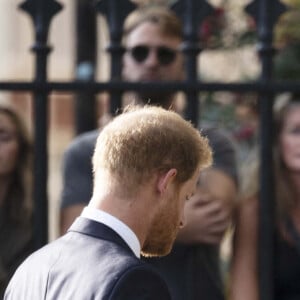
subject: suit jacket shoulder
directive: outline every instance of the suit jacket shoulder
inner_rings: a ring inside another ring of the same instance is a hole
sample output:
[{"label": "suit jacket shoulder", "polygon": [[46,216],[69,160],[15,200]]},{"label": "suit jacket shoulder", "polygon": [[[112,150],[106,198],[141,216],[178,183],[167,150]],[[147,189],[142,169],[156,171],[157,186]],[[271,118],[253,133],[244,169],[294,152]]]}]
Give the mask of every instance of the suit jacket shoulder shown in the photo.
[{"label": "suit jacket shoulder", "polygon": [[151,267],[143,263],[130,269],[125,271],[120,278],[116,283],[114,287],[111,295],[110,300],[129,300],[133,299],[146,300],[171,300],[170,294],[165,282]]},{"label": "suit jacket shoulder", "polygon": [[18,300],[22,299],[29,300],[91,300],[108,300],[163,299],[170,299],[168,289],[158,273],[145,263],[138,259],[122,238],[111,229],[103,224],[80,217],[73,224],[67,234],[31,255],[18,269],[9,285],[4,300]]}]

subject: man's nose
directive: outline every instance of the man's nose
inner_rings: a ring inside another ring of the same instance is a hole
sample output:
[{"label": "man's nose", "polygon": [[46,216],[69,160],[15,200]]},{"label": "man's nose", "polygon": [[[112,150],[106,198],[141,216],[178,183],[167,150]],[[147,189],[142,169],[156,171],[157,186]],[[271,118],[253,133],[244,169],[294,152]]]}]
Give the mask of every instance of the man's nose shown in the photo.
[{"label": "man's nose", "polygon": [[157,55],[157,51],[155,49],[151,49],[147,58],[145,62],[146,65],[149,66],[155,66],[159,65],[159,63]]}]

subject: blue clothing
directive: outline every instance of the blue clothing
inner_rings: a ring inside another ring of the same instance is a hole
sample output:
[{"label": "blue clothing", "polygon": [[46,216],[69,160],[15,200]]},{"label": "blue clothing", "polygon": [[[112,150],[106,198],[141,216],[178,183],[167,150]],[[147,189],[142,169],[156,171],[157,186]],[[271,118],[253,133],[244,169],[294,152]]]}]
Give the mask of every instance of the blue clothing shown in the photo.
[{"label": "blue clothing", "polygon": [[10,282],[3,300],[18,300],[22,299],[35,300],[75,300],[147,300],[171,300],[167,286],[158,273],[147,264],[138,259],[122,238],[114,231],[105,225],[79,216],[75,221],[66,234],[55,241],[45,246],[30,256],[18,269]]},{"label": "blue clothing", "polygon": [[76,204],[81,204],[86,205],[91,200],[93,184],[92,169],[92,158],[94,149],[99,132],[99,130],[95,130],[83,134],[77,137],[70,145],[64,155],[63,166],[63,188],[61,200],[61,208]]}]

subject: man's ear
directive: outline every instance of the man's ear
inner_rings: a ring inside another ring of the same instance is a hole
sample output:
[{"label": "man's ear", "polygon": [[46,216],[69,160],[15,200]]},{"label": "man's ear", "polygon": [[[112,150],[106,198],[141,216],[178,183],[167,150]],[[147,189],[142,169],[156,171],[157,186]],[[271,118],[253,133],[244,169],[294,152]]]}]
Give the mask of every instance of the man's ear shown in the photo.
[{"label": "man's ear", "polygon": [[158,179],[157,188],[159,192],[161,194],[165,192],[169,185],[169,184],[173,182],[177,174],[177,171],[174,167],[166,172],[161,174],[160,175]]}]

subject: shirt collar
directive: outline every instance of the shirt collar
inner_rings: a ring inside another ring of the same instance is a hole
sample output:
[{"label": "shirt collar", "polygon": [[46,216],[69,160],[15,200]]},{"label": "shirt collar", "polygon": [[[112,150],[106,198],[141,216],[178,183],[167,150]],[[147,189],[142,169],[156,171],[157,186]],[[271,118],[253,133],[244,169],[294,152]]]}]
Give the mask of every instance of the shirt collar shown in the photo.
[{"label": "shirt collar", "polygon": [[81,216],[97,222],[102,223],[109,227],[119,234],[122,238],[128,245],[137,257],[140,258],[140,254],[141,248],[139,241],[136,235],[126,224],[110,214],[98,209],[88,206],[86,206],[83,211],[82,210]]}]

